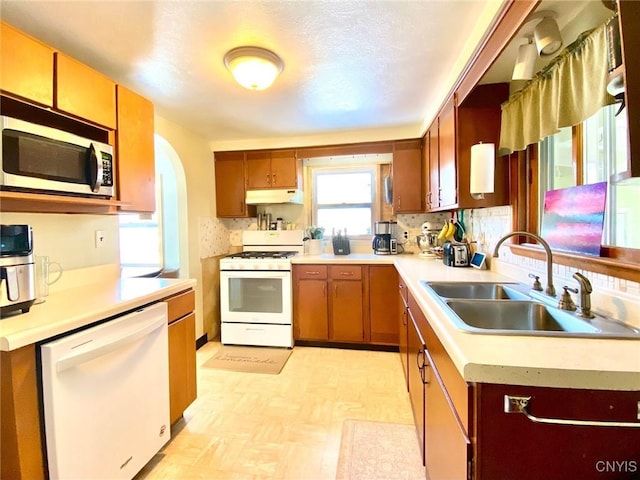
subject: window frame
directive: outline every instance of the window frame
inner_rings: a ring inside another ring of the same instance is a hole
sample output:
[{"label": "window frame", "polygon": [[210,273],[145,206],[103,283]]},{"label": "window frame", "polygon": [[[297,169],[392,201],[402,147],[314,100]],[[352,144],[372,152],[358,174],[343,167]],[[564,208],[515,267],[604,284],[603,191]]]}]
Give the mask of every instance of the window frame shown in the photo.
[{"label": "window frame", "polygon": [[[514,174],[512,178],[514,187],[512,191],[513,219],[513,229],[539,234],[539,197],[539,181],[538,177],[540,154],[537,144],[531,144],[524,150],[510,155],[510,161]],[[570,253],[554,250],[554,263],[633,281],[640,282],[640,249],[603,245],[599,257]],[[537,248],[528,247],[524,245],[532,240],[515,237],[510,245],[513,252],[518,255],[539,260],[545,260],[545,253]],[[583,132],[582,125],[572,127],[572,137],[574,162],[577,162],[576,173],[578,179],[583,179],[581,163],[576,160],[582,157],[582,138]]]},{"label": "window frame", "polygon": [[[312,191],[309,215],[312,225],[317,225],[318,211],[316,178],[318,174],[358,173],[363,172],[371,173],[372,177],[372,194],[370,203],[335,204],[335,208],[371,207],[371,215],[370,222],[371,234],[358,234],[356,235],[349,233],[349,237],[354,240],[363,239],[368,239],[373,235],[375,219],[379,217],[379,203],[380,187],[379,170],[378,165],[372,163],[369,164],[329,165],[308,166],[308,177],[309,181],[312,186],[311,191]],[[331,232],[324,231],[324,238],[332,238]]]}]

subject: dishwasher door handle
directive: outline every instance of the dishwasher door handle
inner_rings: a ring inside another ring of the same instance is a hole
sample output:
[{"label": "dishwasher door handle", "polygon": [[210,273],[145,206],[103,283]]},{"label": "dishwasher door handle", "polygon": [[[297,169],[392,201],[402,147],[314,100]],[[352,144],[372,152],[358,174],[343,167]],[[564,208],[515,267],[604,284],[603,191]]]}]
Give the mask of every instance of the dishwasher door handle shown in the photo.
[{"label": "dishwasher door handle", "polygon": [[[640,422],[601,421],[584,420],[537,417],[529,412],[528,408],[531,397],[504,395],[504,413],[520,413],[526,416],[526,418],[535,423],[560,425],[579,426],[610,427],[640,428]],[[640,410],[640,402],[639,407]]]},{"label": "dishwasher door handle", "polygon": [[161,315],[155,316],[141,324],[129,330],[124,330],[122,335],[115,335],[103,342],[96,344],[90,341],[80,345],[73,351],[67,355],[59,358],[56,362],[56,371],[60,372],[103,356],[139,339],[144,337],[166,324],[166,318]]}]

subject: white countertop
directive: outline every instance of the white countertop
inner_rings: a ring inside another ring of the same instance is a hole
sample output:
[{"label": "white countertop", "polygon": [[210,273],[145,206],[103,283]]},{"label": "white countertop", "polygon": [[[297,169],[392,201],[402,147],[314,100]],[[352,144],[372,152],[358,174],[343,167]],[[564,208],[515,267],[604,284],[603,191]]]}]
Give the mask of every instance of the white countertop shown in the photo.
[{"label": "white countertop", "polygon": [[10,351],[93,323],[100,320],[121,314],[195,286],[197,281],[190,279],[130,278],[124,278],[107,276],[98,282],[94,281],[83,285],[71,284],[66,288],[51,291],[45,302],[33,305],[28,313],[15,314],[0,319],[0,351]]},{"label": "white countertop", "polygon": [[379,264],[386,264],[393,265],[395,260],[400,255],[378,255],[371,253],[352,253],[348,255],[343,255],[325,254],[315,255],[305,254],[292,257],[292,263],[295,264]]},{"label": "white countertop", "polygon": [[539,336],[497,335],[470,333],[458,329],[448,317],[446,310],[437,300],[432,298],[420,284],[420,280],[436,281],[513,281],[513,279],[485,270],[446,267],[441,262],[409,256],[396,256],[393,262],[464,379],[469,382],[483,382],[519,385],[620,390],[640,390],[640,340],[543,337]]}]

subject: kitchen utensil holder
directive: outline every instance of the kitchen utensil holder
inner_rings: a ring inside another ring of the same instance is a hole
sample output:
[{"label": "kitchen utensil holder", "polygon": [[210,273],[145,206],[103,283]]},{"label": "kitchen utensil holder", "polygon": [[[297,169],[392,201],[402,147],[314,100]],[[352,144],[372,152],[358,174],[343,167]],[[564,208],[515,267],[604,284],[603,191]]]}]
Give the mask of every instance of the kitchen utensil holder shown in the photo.
[{"label": "kitchen utensil holder", "polygon": [[348,237],[344,236],[339,236],[332,239],[334,255],[350,255],[350,246]]}]

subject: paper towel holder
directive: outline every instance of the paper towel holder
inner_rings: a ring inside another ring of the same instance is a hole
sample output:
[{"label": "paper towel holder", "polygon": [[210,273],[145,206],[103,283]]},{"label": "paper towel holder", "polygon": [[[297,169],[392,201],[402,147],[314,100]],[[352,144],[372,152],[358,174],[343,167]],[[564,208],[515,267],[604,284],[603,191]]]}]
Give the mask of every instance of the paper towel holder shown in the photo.
[{"label": "paper towel holder", "polygon": [[479,143],[471,146],[470,175],[470,193],[473,198],[479,200],[485,198],[485,193],[494,193],[495,159],[495,144],[491,143]]}]

